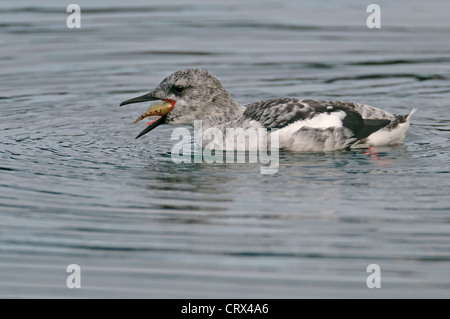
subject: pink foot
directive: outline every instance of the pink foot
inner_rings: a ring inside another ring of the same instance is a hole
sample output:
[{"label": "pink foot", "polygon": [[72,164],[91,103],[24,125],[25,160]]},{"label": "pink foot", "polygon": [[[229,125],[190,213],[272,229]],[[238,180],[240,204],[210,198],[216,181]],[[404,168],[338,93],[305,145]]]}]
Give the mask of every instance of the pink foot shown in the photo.
[{"label": "pink foot", "polygon": [[364,153],[364,154],[369,155],[372,160],[377,160],[378,162],[376,163],[379,163],[383,165],[388,165],[393,163],[394,162],[379,157],[379,153],[376,152],[375,147],[369,147]]}]

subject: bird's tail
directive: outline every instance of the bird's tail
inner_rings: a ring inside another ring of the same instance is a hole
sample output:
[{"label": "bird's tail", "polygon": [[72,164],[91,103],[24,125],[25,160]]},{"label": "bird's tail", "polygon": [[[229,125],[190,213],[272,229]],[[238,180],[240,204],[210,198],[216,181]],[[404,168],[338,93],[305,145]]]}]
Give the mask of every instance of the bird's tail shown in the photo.
[{"label": "bird's tail", "polygon": [[[388,145],[394,144],[402,142],[410,125],[412,117],[416,112],[418,108],[414,108],[408,115],[395,115],[396,119],[386,126],[382,128],[378,131],[373,133],[366,139],[357,142],[350,147],[352,148],[358,148],[371,146]],[[382,132],[381,136],[379,132]]]},{"label": "bird's tail", "polygon": [[416,113],[417,109],[418,108],[414,108],[409,114],[405,115],[396,115],[396,121],[392,122],[392,125],[396,126],[396,125],[404,123],[407,123],[408,125],[408,127],[411,122],[412,118],[412,116]]},{"label": "bird's tail", "polygon": [[416,113],[417,109],[418,108],[413,108],[413,110],[407,115],[406,116],[407,121],[411,121],[413,115]]}]

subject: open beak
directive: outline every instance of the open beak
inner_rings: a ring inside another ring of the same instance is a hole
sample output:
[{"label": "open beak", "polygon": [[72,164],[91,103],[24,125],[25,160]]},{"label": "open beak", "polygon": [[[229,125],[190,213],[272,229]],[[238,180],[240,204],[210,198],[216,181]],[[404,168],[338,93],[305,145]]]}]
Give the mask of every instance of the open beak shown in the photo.
[{"label": "open beak", "polygon": [[120,104],[120,106],[128,104],[150,101],[161,100],[164,102],[153,106],[149,108],[138,118],[136,120],[133,124],[137,123],[141,120],[147,117],[154,116],[160,116],[158,119],[146,125],[149,125],[140,133],[136,137],[136,139],[144,135],[165,122],[167,115],[173,108],[176,102],[172,100],[162,99],[152,96],[151,93],[144,95],[134,98],[125,101]]}]

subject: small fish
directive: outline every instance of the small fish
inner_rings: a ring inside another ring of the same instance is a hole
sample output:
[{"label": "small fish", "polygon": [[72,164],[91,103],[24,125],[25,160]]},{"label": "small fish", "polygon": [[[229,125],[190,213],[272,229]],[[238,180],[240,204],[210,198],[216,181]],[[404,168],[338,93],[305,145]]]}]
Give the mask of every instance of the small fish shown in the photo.
[{"label": "small fish", "polygon": [[136,124],[143,119],[152,116],[163,116],[167,114],[173,108],[173,104],[169,101],[163,101],[163,103],[155,104],[157,105],[152,105],[140,116],[132,123]]}]

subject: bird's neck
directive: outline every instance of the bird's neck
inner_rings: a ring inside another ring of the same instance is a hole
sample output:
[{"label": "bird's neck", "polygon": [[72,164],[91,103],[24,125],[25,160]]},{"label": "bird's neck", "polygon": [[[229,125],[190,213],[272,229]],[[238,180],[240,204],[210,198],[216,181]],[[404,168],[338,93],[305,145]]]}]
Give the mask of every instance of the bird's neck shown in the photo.
[{"label": "bird's neck", "polygon": [[207,113],[209,114],[203,118],[203,128],[214,127],[221,127],[229,123],[235,122],[242,117],[245,108],[238,103],[230,96],[224,101],[217,100],[212,102],[212,111]]}]

